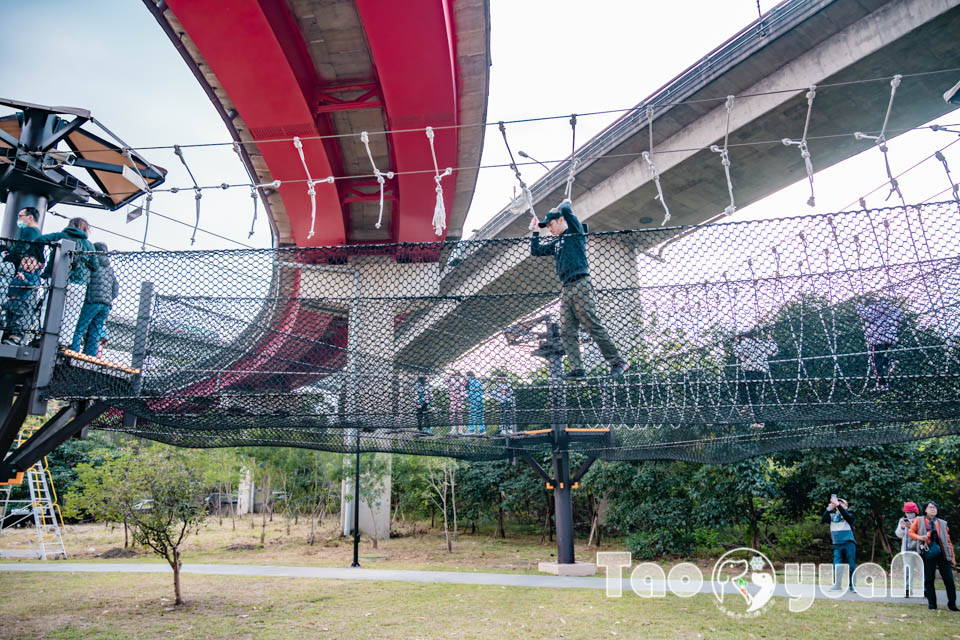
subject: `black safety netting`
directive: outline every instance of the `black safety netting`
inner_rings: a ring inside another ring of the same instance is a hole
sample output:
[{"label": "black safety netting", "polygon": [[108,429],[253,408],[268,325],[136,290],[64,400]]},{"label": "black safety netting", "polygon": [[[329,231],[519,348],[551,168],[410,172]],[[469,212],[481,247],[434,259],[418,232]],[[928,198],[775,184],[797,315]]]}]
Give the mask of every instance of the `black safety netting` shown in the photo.
[{"label": "black safety netting", "polygon": [[[960,432],[960,241],[960,208],[952,203],[707,225],[589,234],[587,240],[590,276],[561,287],[552,256],[533,257],[530,238],[268,250],[110,253],[120,292],[109,311],[100,361],[61,355],[48,395],[63,399],[100,398],[114,406],[95,425],[182,446],[284,445],[339,451],[380,451],[494,460],[553,445],[607,459],[673,458],[718,462],[789,449],[895,442]],[[604,355],[589,331],[578,335],[586,378],[566,379],[571,365],[558,354],[573,346],[569,307],[584,321],[593,310],[616,347]],[[609,376],[617,354],[631,365],[622,377]],[[82,311],[68,300],[65,317]]]}]

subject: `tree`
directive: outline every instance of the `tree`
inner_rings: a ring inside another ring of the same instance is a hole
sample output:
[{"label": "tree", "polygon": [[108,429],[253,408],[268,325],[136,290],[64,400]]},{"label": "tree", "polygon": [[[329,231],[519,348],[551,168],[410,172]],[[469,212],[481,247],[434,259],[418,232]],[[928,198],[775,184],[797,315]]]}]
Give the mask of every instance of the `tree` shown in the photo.
[{"label": "tree", "polygon": [[195,532],[207,515],[203,501],[206,488],[197,456],[157,445],[138,449],[105,450],[98,455],[97,464],[85,463],[78,465],[78,485],[68,494],[67,509],[71,514],[86,514],[99,520],[123,520],[130,523],[134,540],[167,560],[174,573],[175,605],[183,604],[180,582],[181,545],[190,534]]},{"label": "tree", "polygon": [[391,473],[392,477],[391,488],[391,502],[394,509],[391,519],[392,526],[405,520],[408,514],[413,516],[429,511],[430,503],[426,466],[427,460],[424,456],[404,455],[394,455]]},{"label": "tree", "polygon": [[81,519],[87,517],[99,522],[124,522],[124,549],[129,546],[128,520],[122,504],[117,498],[118,493],[122,488],[127,468],[133,463],[133,449],[116,449],[100,448],[90,452],[88,461],[77,464],[75,471],[76,481],[64,495],[63,517]]},{"label": "tree", "polygon": [[435,504],[442,511],[446,544],[448,553],[452,553],[452,543],[448,518],[448,500],[454,486],[454,477],[456,472],[457,462],[451,459],[431,459],[428,463],[428,482],[432,491],[431,497]]},{"label": "tree", "polygon": [[236,511],[233,500],[235,486],[239,485],[243,468],[243,461],[235,449],[225,448],[218,448],[203,452],[197,460],[202,463],[204,470],[204,480],[208,487],[216,487],[217,500],[211,504],[216,510],[219,525],[223,524],[223,503],[225,495],[230,510],[232,529],[236,530]]},{"label": "tree", "polygon": [[182,564],[180,547],[186,538],[197,530],[206,517],[206,512],[203,497],[206,489],[198,466],[183,453],[159,447],[152,447],[139,455],[123,468],[123,485],[117,493],[117,498],[125,515],[135,525],[133,536],[138,543],[151,549],[169,563],[174,573],[175,606],[183,604],[180,581],[180,572]]}]

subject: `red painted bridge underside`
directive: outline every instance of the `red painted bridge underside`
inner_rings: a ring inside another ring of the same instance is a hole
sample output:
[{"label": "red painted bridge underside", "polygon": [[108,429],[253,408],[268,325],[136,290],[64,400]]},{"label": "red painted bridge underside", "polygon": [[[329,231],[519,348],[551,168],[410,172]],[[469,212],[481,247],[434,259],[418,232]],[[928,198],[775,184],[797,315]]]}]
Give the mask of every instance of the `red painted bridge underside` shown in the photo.
[{"label": "red painted bridge underside", "polygon": [[[291,141],[268,142],[276,138],[307,137],[329,133],[328,122],[316,107],[328,83],[317,74],[299,29],[283,0],[167,0],[168,5],[190,36],[250,130],[274,179],[283,181],[306,178],[298,153]],[[388,129],[421,129],[389,136],[393,167],[398,172],[390,238],[397,242],[437,241],[432,224],[436,195],[433,172],[406,174],[433,168],[433,160],[423,127],[457,125],[457,73],[451,0],[419,0],[411,2],[356,1],[378,79]],[[300,300],[300,281],[297,277],[270,318],[259,342],[217,376],[198,381],[147,404],[157,414],[193,413],[214,408],[203,398],[217,397],[224,392],[255,388],[261,393],[286,393],[345,366],[347,342],[345,323],[335,315],[303,309]],[[305,183],[284,184],[279,189],[297,247],[304,248],[345,245],[350,217],[336,185],[316,184],[317,214],[314,237],[307,240],[311,207]],[[342,138],[335,141],[303,140],[305,157],[314,180],[341,173],[338,144],[359,144],[358,138]],[[457,164],[458,129],[440,129],[435,131],[435,148],[440,169]],[[447,213],[453,208],[454,177],[445,179],[444,199]],[[322,261],[338,251],[305,252],[302,262]],[[404,259],[431,259],[426,255],[404,255]]]},{"label": "red painted bridge underside", "polygon": [[324,377],[344,367],[347,362],[347,327],[336,315],[304,309],[299,298],[301,282],[299,276],[294,276],[283,293],[283,301],[270,320],[270,326],[255,348],[222,370],[217,376],[205,378],[164,397],[147,401],[147,405],[153,413],[161,414],[196,413],[213,408],[203,400],[197,405],[197,398],[218,397],[225,393],[243,393],[255,389],[258,394],[284,394]]},{"label": "red painted bridge underside", "polygon": [[[300,159],[291,141],[266,142],[277,138],[308,137],[329,133],[324,117],[316,108],[322,92],[333,84],[318,75],[299,28],[283,0],[168,0],[168,5],[196,45],[251,132],[274,179],[293,180],[306,178]],[[356,0],[357,9],[366,34],[390,130],[457,124],[457,71],[451,0],[419,0],[408,2],[385,2],[377,0]],[[391,240],[409,242],[438,240],[431,225],[436,199],[433,174],[403,174],[434,167],[424,131],[390,135],[393,170],[399,172]],[[317,218],[314,237],[307,240],[311,208],[306,186],[302,181],[281,186],[280,191],[297,247],[344,245],[349,231],[347,211],[335,185],[316,184]],[[341,172],[336,148],[317,140],[304,140],[304,152],[312,178],[319,179]],[[456,165],[458,138],[457,129],[437,130],[435,142],[439,168]],[[452,209],[453,177],[445,179],[445,204],[448,212]],[[360,144],[356,138],[342,138],[337,144]],[[317,18],[323,20],[321,2]]]}]

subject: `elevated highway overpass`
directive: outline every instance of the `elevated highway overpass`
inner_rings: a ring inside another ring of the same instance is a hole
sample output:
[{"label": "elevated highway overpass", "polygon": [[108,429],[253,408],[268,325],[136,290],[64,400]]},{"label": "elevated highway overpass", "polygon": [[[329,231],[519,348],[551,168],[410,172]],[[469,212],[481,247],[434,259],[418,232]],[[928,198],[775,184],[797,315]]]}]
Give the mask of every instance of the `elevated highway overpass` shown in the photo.
[{"label": "elevated highway overpass", "polygon": [[[594,232],[658,227],[664,216],[651,173],[641,153],[650,149],[646,106],[653,107],[654,157],[671,214],[670,225],[693,225],[720,218],[730,199],[719,155],[709,150],[710,145],[722,145],[727,122],[726,95],[737,95],[730,116],[731,175],[737,207],[747,206],[806,176],[803,159],[795,146],[785,147],[780,139],[801,137],[807,112],[806,87],[818,85],[811,117],[809,146],[815,169],[819,171],[872,147],[873,142],[854,139],[853,131],[879,132],[890,96],[890,76],[904,74],[890,115],[888,139],[956,108],[942,100],[943,92],[956,83],[960,72],[909,75],[960,67],[960,50],[953,44],[960,29],[960,3],[955,0],[796,0],[786,1],[705,56],[577,150],[578,167],[572,193],[576,213]],[[441,368],[503,327],[492,323],[494,314],[502,321],[504,304],[519,318],[538,309],[552,296],[460,301],[463,296],[521,290],[557,291],[550,259],[537,259],[495,240],[528,234],[529,213],[518,214],[508,206],[492,218],[472,239],[491,241],[453,256],[454,260],[444,269],[439,293],[447,299],[407,317],[397,335],[398,360],[432,369]],[[539,215],[562,200],[569,158],[530,187]],[[634,286],[644,267],[641,261],[633,273],[593,273],[597,289]],[[432,332],[462,335],[459,342],[431,340]],[[624,302],[603,294],[614,309]],[[650,247],[622,247],[631,253]]]}]

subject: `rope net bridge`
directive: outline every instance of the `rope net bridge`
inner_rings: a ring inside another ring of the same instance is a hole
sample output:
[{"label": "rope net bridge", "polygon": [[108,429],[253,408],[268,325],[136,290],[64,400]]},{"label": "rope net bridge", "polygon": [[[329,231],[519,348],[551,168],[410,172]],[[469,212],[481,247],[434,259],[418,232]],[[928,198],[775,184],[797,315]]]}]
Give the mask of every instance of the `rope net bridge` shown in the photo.
[{"label": "rope net bridge", "polygon": [[[99,360],[62,352],[46,394],[64,400],[99,399],[112,406],[93,425],[187,447],[281,445],[347,452],[358,450],[488,459],[508,458],[550,447],[550,433],[560,431],[564,448],[607,460],[663,458],[723,462],[786,449],[888,443],[960,432],[960,206],[944,203],[746,222],[589,234],[586,239],[597,315],[631,369],[616,379],[589,334],[579,335],[586,375],[581,381],[564,377],[560,284],[551,257],[532,257],[529,238],[433,243],[266,250],[109,253],[120,288],[105,325],[108,342]],[[81,312],[68,303],[64,316]]]}]

